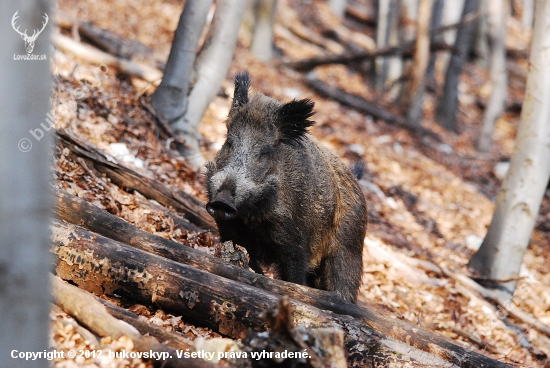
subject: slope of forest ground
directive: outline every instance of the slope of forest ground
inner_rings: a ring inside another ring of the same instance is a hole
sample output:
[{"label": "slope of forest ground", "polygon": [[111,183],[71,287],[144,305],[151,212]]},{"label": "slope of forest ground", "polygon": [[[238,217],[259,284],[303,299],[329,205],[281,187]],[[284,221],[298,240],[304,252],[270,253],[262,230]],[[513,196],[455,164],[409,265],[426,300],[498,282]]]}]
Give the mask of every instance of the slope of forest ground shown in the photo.
[{"label": "slope of forest ground", "polygon": [[[308,88],[303,74],[283,66],[281,62],[323,54],[325,50],[302,39],[276,29],[275,43],[283,56],[269,63],[258,62],[247,50],[251,35],[243,28],[232,65],[218,97],[212,103],[201,124],[205,156],[211,159],[224,141],[225,127],[223,123],[230,108],[234,74],[247,69],[252,77],[252,93],[259,91],[282,101],[309,97],[315,101],[316,123],[311,132],[321,143],[331,148],[351,167],[361,161],[367,164],[360,182],[367,198],[369,221],[365,250],[363,281],[358,300],[381,303],[390,314],[448,336],[472,349],[516,366],[529,367],[549,366],[550,338],[514,318],[502,319],[491,304],[452,279],[411,266],[395,254],[429,261],[437,265],[468,274],[466,266],[475,246],[482,238],[490,221],[501,178],[496,174],[495,165],[510,158],[519,117],[519,111],[508,111],[497,122],[493,149],[486,155],[477,154],[473,147],[483,112],[480,107],[487,98],[488,73],[474,64],[468,64],[462,79],[457,133],[450,133],[440,128],[433,119],[437,98],[432,92],[426,95],[423,126],[436,132],[442,140],[413,135],[408,131],[370,117],[325,98]],[[53,104],[57,128],[69,128],[81,137],[143,175],[182,189],[200,199],[205,200],[203,177],[189,168],[185,161],[159,138],[155,120],[143,105],[141,95],[154,92],[154,85],[120,74],[113,68],[100,67],[56,50],[52,58],[55,81]],[[68,150],[56,151],[55,181],[57,186],[147,231],[214,254],[216,238],[207,233],[189,233],[178,230],[163,209],[143,208],[144,198],[137,192],[124,191],[71,156]],[[149,2],[144,0],[86,1],[58,0],[58,9],[83,21],[91,21],[128,39],[137,40],[151,48],[155,59],[165,61],[182,6],[180,1]],[[532,240],[524,259],[524,266],[513,303],[550,326],[550,195],[547,191]],[[397,103],[375,93],[360,75],[343,66],[316,67],[318,79],[375,102],[397,114],[402,114]],[[130,309],[155,323],[181,333],[190,339],[220,337],[216,332],[188,324],[179,317],[134,304]],[[61,323],[69,317],[56,310],[52,313],[54,345],[58,348],[91,347],[71,324]],[[86,366],[143,367],[149,365],[139,360],[118,359],[98,361],[89,359],[55,361],[57,367]],[[524,84],[510,83],[509,100],[522,101]],[[319,2],[312,2],[318,20],[334,21]],[[113,349],[132,349],[123,338],[115,342],[102,341]],[[278,14],[297,14],[287,2],[281,0]],[[527,62],[521,60],[516,63],[526,71]],[[123,143],[130,151],[125,153],[117,143]]]}]

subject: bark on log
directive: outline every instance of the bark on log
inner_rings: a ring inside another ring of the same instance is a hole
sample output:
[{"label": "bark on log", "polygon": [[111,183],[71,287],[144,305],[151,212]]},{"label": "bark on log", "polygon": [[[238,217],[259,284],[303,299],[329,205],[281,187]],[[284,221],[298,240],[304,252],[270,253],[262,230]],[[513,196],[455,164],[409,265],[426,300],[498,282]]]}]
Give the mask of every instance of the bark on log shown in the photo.
[{"label": "bark on log", "polygon": [[170,187],[153,179],[145,177],[132,170],[113,162],[112,158],[109,159],[97,149],[68,131],[60,130],[56,132],[59,139],[59,144],[69,149],[76,155],[83,158],[88,161],[99,171],[105,174],[116,184],[122,187],[136,190],[149,199],[153,199],[162,204],[184,214],[187,219],[196,225],[208,230],[216,230],[215,224],[211,217],[206,211],[203,203],[182,190]]},{"label": "bark on log", "polygon": [[[211,328],[233,338],[245,338],[249,330],[262,331],[268,328],[261,315],[267,308],[278,303],[280,296],[207,273],[185,265],[143,252],[69,224],[55,221],[53,229],[54,252],[57,256],[56,271],[61,278],[72,281],[84,289],[101,294],[122,296],[147,304],[156,304],[164,310],[180,314],[193,323]],[[294,323],[314,327],[333,325],[343,330],[346,337],[346,347],[349,355],[348,362],[353,365],[363,366],[373,359],[372,351],[388,360],[401,361],[400,353],[421,363],[445,366],[445,362],[432,356],[426,361],[426,354],[403,344],[388,339],[368,329],[349,316],[338,316],[292,300]]]},{"label": "bark on log", "polygon": [[[127,236],[131,236],[131,242],[152,249],[156,243],[162,254],[182,262],[239,282],[261,288],[279,295],[287,294],[294,299],[314,306],[320,309],[329,310],[339,314],[352,316],[369,327],[399,341],[407,343],[445,359],[453,357],[455,364],[468,357],[473,363],[472,367],[477,366],[488,366],[486,362],[494,363],[494,360],[475,353],[456,345],[451,341],[438,336],[433,333],[403,321],[397,320],[381,315],[382,308],[369,306],[368,310],[342,300],[330,292],[314,289],[277,280],[273,280],[246,270],[233,266],[205,254],[199,251],[144,232],[121,220],[81,200],[77,199],[98,212],[104,213],[108,218],[96,217],[94,221],[88,220],[80,222],[84,226],[90,226],[91,230],[98,231],[104,231],[104,236],[116,235],[118,241],[128,241]],[[122,227],[118,226],[113,227],[116,231],[104,225],[110,222],[109,218],[116,219],[119,224],[126,224]],[[72,215],[64,218],[78,218],[78,216]],[[178,253],[173,250],[179,247]],[[71,205],[66,208],[74,207]]]},{"label": "bark on log", "polygon": [[[56,215],[59,219],[85,228],[93,232],[144,251],[181,263],[192,266],[213,274],[281,295],[287,294],[292,298],[322,309],[330,310],[336,313],[361,317],[362,309],[351,303],[345,302],[334,293],[269,278],[230,264],[222,260],[211,256],[201,251],[161,237],[148,233],[105,211],[79,198],[62,191],[57,191]],[[384,309],[372,303],[368,310],[380,313]]]},{"label": "bark on log", "polygon": [[152,337],[148,336],[143,336],[133,327],[127,323],[116,318],[109,314],[105,306],[101,303],[92,295],[57,278],[59,277],[51,276],[53,292],[56,303],[65,311],[98,335],[104,337],[109,336],[115,339],[126,336],[133,340],[135,349],[142,352],[146,352],[165,353],[172,356],[166,359],[162,359],[152,360],[155,367],[170,368],[183,368],[187,367],[208,368],[214,368],[219,366],[198,358],[178,359],[176,354],[176,350],[164,344],[160,343]]}]

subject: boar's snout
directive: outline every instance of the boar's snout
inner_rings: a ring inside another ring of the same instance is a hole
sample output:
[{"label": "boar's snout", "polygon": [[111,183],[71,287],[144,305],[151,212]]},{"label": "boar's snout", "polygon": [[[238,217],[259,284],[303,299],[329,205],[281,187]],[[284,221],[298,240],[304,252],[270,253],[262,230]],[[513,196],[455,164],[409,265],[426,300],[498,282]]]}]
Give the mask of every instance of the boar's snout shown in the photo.
[{"label": "boar's snout", "polygon": [[237,215],[237,210],[234,204],[233,197],[228,190],[223,190],[215,196],[212,201],[209,201],[206,206],[207,212],[211,215],[217,220],[227,220],[234,219]]}]

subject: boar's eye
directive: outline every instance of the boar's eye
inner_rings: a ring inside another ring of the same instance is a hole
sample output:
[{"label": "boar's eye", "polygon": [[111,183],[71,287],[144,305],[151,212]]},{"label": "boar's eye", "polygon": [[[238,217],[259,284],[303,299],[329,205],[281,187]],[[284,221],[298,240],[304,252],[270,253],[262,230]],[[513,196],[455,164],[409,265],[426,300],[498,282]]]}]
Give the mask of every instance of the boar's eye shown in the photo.
[{"label": "boar's eye", "polygon": [[271,156],[274,152],[274,148],[270,145],[264,145],[260,150],[260,154],[259,152],[260,158],[260,159],[267,158],[271,157]]}]

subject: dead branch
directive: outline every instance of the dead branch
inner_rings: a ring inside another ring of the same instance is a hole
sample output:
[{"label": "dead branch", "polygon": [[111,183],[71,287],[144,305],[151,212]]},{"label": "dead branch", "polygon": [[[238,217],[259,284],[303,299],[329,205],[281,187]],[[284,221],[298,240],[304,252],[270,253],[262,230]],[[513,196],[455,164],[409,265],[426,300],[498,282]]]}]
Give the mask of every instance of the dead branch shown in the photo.
[{"label": "dead branch", "polygon": [[368,309],[363,309],[354,304],[342,300],[333,293],[277,280],[270,279],[265,277],[229,264],[219,259],[214,258],[202,252],[145,232],[106,212],[80,199],[61,192],[65,197],[59,199],[57,211],[59,218],[74,222],[91,230],[111,238],[188,265],[194,266],[229,280],[235,280],[241,285],[246,284],[280,295],[288,295],[293,299],[313,306],[323,310],[328,310],[341,315],[349,315],[373,329],[391,338],[411,345],[447,360],[452,356],[457,357],[452,360],[456,364],[467,357],[472,360],[472,367],[478,367],[488,362],[495,363],[491,359],[462,348],[446,338],[436,335],[432,332],[406,322],[388,317],[383,315],[383,309],[374,304],[368,305]]},{"label": "dead branch", "polygon": [[421,136],[428,136],[433,138],[438,141],[442,140],[437,134],[430,130],[419,126],[407,124],[403,117],[395,115],[381,107],[357,95],[351,94],[339,88],[330,86],[316,78],[313,74],[309,74],[305,80],[308,86],[310,87],[320,94],[328,97],[344,105],[370,115],[374,117],[399,126]]},{"label": "dead branch", "polygon": [[54,46],[64,52],[70,53],[88,62],[96,64],[105,64],[119,69],[119,70],[132,76],[138,77],[153,84],[157,85],[162,78],[162,72],[155,68],[117,57],[93,47],[76,41],[66,36],[57,33],[52,36]]},{"label": "dead branch", "polygon": [[153,199],[167,207],[171,207],[184,214],[189,221],[203,228],[210,230],[216,229],[215,224],[210,216],[206,211],[203,203],[180,189],[170,187],[153,179],[145,177],[130,169],[119,164],[112,158],[108,158],[96,148],[66,130],[60,130],[56,132],[59,139],[59,144],[66,147],[76,155],[83,158],[91,163],[96,169],[109,177],[113,182],[121,187],[136,190],[149,199]]},{"label": "dead branch", "polygon": [[164,360],[153,360],[155,367],[176,368],[192,367],[203,368],[213,368],[219,366],[203,360],[195,358],[180,360],[176,358],[176,350],[164,344],[160,343],[150,336],[143,336],[132,326],[110,315],[104,306],[93,296],[86,292],[59,279],[58,277],[52,276],[51,278],[53,293],[56,303],[65,311],[98,335],[103,337],[109,336],[116,340],[122,336],[126,336],[132,339],[134,343],[134,347],[139,351],[146,352],[163,352],[172,356]]},{"label": "dead branch", "polygon": [[497,354],[503,354],[503,352],[486,342],[485,340],[478,336],[473,335],[462,330],[454,327],[450,330],[454,333],[470,341],[475,344],[481,349],[483,349],[491,352]]}]

